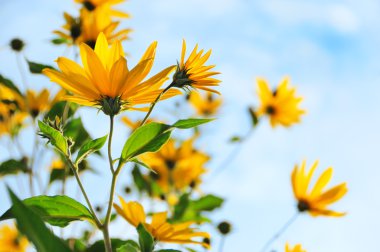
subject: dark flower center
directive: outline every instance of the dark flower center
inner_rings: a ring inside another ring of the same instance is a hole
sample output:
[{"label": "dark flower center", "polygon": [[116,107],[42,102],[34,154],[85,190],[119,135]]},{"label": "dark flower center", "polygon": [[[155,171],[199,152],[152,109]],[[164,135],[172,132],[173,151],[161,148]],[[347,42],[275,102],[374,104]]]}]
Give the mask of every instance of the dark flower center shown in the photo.
[{"label": "dark flower center", "polygon": [[40,111],[37,109],[32,109],[30,112],[33,118],[35,118],[39,115]]},{"label": "dark flower center", "polygon": [[107,115],[113,116],[118,114],[121,111],[122,103],[119,96],[114,98],[106,96],[107,97],[103,97],[103,99],[99,101],[99,105],[101,106],[101,110]]},{"label": "dark flower center", "polygon": [[94,49],[95,48],[96,40],[88,40],[84,42],[91,48]]},{"label": "dark flower center", "polygon": [[151,172],[150,170],[149,175],[153,180],[157,180],[160,179],[160,175],[159,174],[152,171]]},{"label": "dark flower center", "polygon": [[70,28],[70,35],[74,41],[75,40],[81,35],[81,28],[80,24],[73,24]]},{"label": "dark flower center", "polygon": [[266,113],[270,115],[272,115],[276,113],[276,108],[274,106],[270,105],[269,104],[266,108]]},{"label": "dark flower center", "polygon": [[14,38],[16,39],[12,39],[10,43],[10,45],[12,49],[13,50],[18,52],[22,51],[23,47],[25,46],[24,42],[20,39],[18,38]]},{"label": "dark flower center", "polygon": [[85,1],[84,0],[83,5],[88,11],[93,11],[96,7],[91,1]]},{"label": "dark flower center", "polygon": [[310,209],[310,205],[307,201],[303,200],[300,200],[297,205],[297,207],[299,211],[299,212],[303,212],[311,210]]},{"label": "dark flower center", "polygon": [[165,163],[167,167],[169,170],[173,170],[175,168],[176,162],[172,160],[165,160]]},{"label": "dark flower center", "polygon": [[228,234],[231,230],[231,224],[225,221],[224,221],[220,223],[219,223],[217,227],[220,233],[224,235]]}]

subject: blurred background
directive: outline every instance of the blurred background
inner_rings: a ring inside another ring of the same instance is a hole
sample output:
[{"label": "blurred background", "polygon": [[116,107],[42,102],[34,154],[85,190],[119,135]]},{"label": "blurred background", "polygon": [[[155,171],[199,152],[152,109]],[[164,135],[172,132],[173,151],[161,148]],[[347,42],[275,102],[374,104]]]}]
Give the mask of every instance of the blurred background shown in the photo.
[{"label": "blurred background", "polygon": [[[233,232],[225,241],[225,251],[258,251],[268,238],[285,223],[296,210],[290,182],[290,174],[295,164],[307,159],[309,166],[315,160],[320,159],[319,172],[329,166],[334,166],[333,184],[348,181],[349,194],[332,207],[337,210],[347,211],[348,215],[343,218],[313,218],[304,214],[274,243],[273,248],[282,252],[285,242],[301,243],[307,251],[338,252],[376,251],[378,247],[378,238],[380,199],[378,195],[380,172],[378,165],[380,141],[380,108],[378,104],[380,96],[380,32],[380,2],[376,0],[357,1],[351,0],[321,0],[317,1],[285,0],[250,1],[246,0],[153,0],[130,0],[117,7],[132,14],[132,18],[124,21],[121,27],[130,27],[134,30],[129,41],[123,43],[133,65],[149,44],[156,39],[159,43],[154,71],[179,61],[182,39],[186,39],[189,48],[199,42],[200,48],[212,48],[213,52],[210,62],[217,65],[222,83],[219,89],[223,95],[224,103],[217,121],[206,126],[207,139],[198,147],[212,153],[213,160],[208,166],[210,171],[204,179],[202,190],[227,198],[224,207],[212,216],[215,221],[229,220],[233,225]],[[12,38],[19,37],[27,43],[25,53],[29,59],[48,64],[63,54],[65,48],[51,45],[49,40],[53,38],[52,31],[58,29],[63,23],[63,12],[72,12],[79,7],[70,0],[11,0],[1,0],[0,11],[1,34],[0,39],[0,72],[17,83],[21,82],[15,58],[7,45]],[[304,99],[301,107],[308,110],[301,123],[286,130],[281,127],[272,130],[268,122],[261,123],[232,162],[224,166],[224,159],[235,147],[227,142],[232,135],[245,135],[251,125],[246,107],[258,104],[255,77],[265,77],[275,87],[284,76],[291,76],[291,82]],[[95,109],[80,109],[84,123],[94,138],[107,134],[108,123],[105,117]],[[90,197],[95,200],[104,194],[104,200],[108,193],[100,185],[105,182],[101,174],[89,174],[85,179],[85,184],[90,190]],[[57,86],[42,76],[28,76],[28,82],[37,89],[44,87],[59,90]],[[136,235],[132,229],[125,228],[126,221],[117,225],[111,232],[112,236]],[[0,212],[4,212],[9,206],[4,182],[0,181]],[[114,152],[119,152],[127,136],[127,132],[114,140]],[[0,160],[6,156],[6,146],[0,144]],[[163,103],[162,111],[176,110],[168,103]],[[129,182],[129,170],[125,168],[123,181]],[[126,128],[119,121],[116,132],[122,132]],[[71,183],[70,193],[76,194],[76,183]],[[29,144],[32,140],[25,138],[25,145]],[[218,243],[219,236],[215,236],[214,242]],[[98,165],[104,161],[95,159]]]}]

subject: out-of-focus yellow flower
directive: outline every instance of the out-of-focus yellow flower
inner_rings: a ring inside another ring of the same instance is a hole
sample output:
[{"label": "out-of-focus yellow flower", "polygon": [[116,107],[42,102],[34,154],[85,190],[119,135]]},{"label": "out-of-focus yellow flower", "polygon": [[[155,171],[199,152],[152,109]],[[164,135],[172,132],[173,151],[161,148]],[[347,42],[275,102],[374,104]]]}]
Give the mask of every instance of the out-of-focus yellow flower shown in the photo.
[{"label": "out-of-focus yellow flower", "polygon": [[220,107],[222,103],[222,99],[220,98],[215,98],[211,92],[207,92],[203,97],[199,92],[194,91],[190,93],[189,97],[189,101],[191,104],[195,109],[199,115],[204,116],[210,116],[216,114]]},{"label": "out-of-focus yellow flower", "polygon": [[50,96],[49,92],[47,89],[43,89],[40,93],[37,94],[34,90],[27,90],[26,97],[26,106],[29,112],[33,118],[35,118],[41,113],[49,110],[55,103],[59,102],[66,93],[66,91],[64,90],[59,91],[53,99],[49,100],[49,96]]},{"label": "out-of-focus yellow flower", "polygon": [[0,136],[4,135],[8,135],[12,137],[13,137],[18,134],[20,130],[24,125],[24,121],[28,114],[24,112],[15,111],[14,109],[3,103],[0,103]]},{"label": "out-of-focus yellow flower", "polygon": [[7,104],[9,109],[15,110],[24,106],[24,99],[22,95],[11,89],[7,87],[0,83],[0,102],[3,103]]},{"label": "out-of-focus yellow flower", "polygon": [[211,87],[218,86],[221,81],[217,79],[211,77],[215,75],[220,74],[219,72],[209,71],[215,67],[215,65],[206,66],[204,65],[209,58],[211,54],[211,50],[204,54],[204,50],[200,50],[198,53],[198,46],[197,44],[186,61],[185,62],[186,47],[186,43],[184,39],[183,41],[181,59],[177,67],[177,69],[173,77],[173,86],[181,88],[191,88],[191,87],[208,91],[220,94],[219,92],[215,90],[210,88]]},{"label": "out-of-focus yellow flower", "polygon": [[301,244],[298,244],[292,248],[291,248],[289,244],[287,243],[285,247],[285,252],[306,252],[306,250],[302,249],[302,248]]},{"label": "out-of-focus yellow flower", "polygon": [[257,111],[258,116],[266,115],[270,118],[270,122],[273,127],[280,125],[288,127],[295,123],[300,122],[300,117],[306,112],[299,108],[299,104],[302,100],[302,98],[296,96],[295,92],[296,92],[295,88],[292,88],[288,86],[289,80],[288,78],[284,78],[280,84],[278,88],[273,91],[270,89],[267,83],[264,79],[259,78],[257,79],[258,87],[258,94],[260,101],[260,106]]},{"label": "out-of-focus yellow flower", "polygon": [[[142,120],[133,121],[126,116],[123,116],[121,119],[121,121],[133,131],[140,127],[142,122]],[[146,124],[147,124],[154,121],[153,119],[147,119]]]},{"label": "out-of-focus yellow flower", "polygon": [[114,204],[114,207],[119,215],[121,215],[125,219],[132,225],[136,227],[140,224],[144,225],[148,232],[153,236],[156,241],[163,242],[182,244],[199,244],[209,248],[210,246],[202,242],[193,240],[193,238],[210,238],[209,234],[205,232],[198,232],[190,226],[195,222],[186,222],[182,223],[174,224],[167,222],[167,212],[153,213],[151,223],[146,223],[146,215],[144,210],[142,206],[137,202],[126,202],[120,197],[121,206]]},{"label": "out-of-focus yellow flower", "polygon": [[157,173],[151,173],[153,178],[164,192],[170,192],[171,188],[178,190],[184,189],[189,186],[194,187],[201,182],[201,177],[206,171],[204,164],[210,159],[207,155],[197,150],[193,147],[194,137],[185,141],[177,148],[175,140],[171,139],[157,152],[153,153],[148,153],[141,156],[141,160],[154,170]]},{"label": "out-of-focus yellow flower", "polygon": [[101,8],[104,12],[104,9],[108,11],[110,16],[118,17],[123,18],[129,18],[130,16],[129,14],[124,12],[112,9],[112,5],[120,4],[121,3],[126,1],[124,0],[74,0],[78,3],[84,4],[83,5],[84,9],[91,12],[96,12],[100,10]]},{"label": "out-of-focus yellow flower", "polygon": [[0,252],[22,252],[26,251],[27,247],[29,246],[29,242],[28,241],[25,237],[21,235],[15,227],[7,226],[9,225],[5,225],[1,227],[0,228]]},{"label": "out-of-focus yellow flower", "polygon": [[112,21],[106,12],[100,11],[94,12],[90,12],[83,8],[80,13],[80,18],[75,18],[68,14],[69,13],[64,13],[64,17],[66,22],[62,27],[64,31],[56,30],[52,32],[67,40],[71,43],[79,45],[83,42],[90,46],[92,48],[94,48],[97,37],[102,32],[106,37],[108,42],[111,43],[117,40],[124,40],[128,38],[128,35],[131,31],[131,29],[124,29],[116,31],[118,27],[120,22],[116,21]]},{"label": "out-of-focus yellow flower", "polygon": [[[57,58],[57,62],[61,72],[51,69],[44,69],[43,73],[47,75],[52,81],[57,83],[67,90],[73,93],[73,95],[65,96],[66,100],[87,106],[99,107],[106,115],[115,115],[124,110],[147,110],[147,108],[137,108],[136,105],[147,104],[152,103],[162,91],[161,86],[168,78],[167,76],[174,70],[175,66],[170,66],[147,80],[144,80],[151,70],[154,60],[157,42],[153,42],[149,47],[137,65],[133,69],[129,70],[121,43],[117,41],[109,48],[106,36],[102,32],[98,37],[94,51],[87,45],[82,43],[80,46],[80,53],[83,65],[82,67],[72,60],[62,57]],[[163,100],[181,93],[177,90],[170,90],[163,95]]]},{"label": "out-of-focus yellow flower", "polygon": [[57,158],[53,160],[50,166],[50,170],[60,170],[65,169],[65,165],[66,166],[64,162],[61,159]]},{"label": "out-of-focus yellow flower", "polygon": [[315,184],[311,189],[309,185],[312,177],[315,170],[318,165],[318,161],[316,161],[307,173],[305,167],[307,162],[303,161],[300,169],[297,164],[293,171],[291,176],[292,186],[295,197],[298,201],[297,207],[300,212],[309,212],[313,216],[327,216],[340,217],[345,215],[345,213],[335,211],[327,209],[328,205],[332,204],[342,198],[348,191],[346,183],[342,183],[328,190],[324,190],[328,183],[331,179],[333,171],[333,167],[330,167],[324,171]]}]

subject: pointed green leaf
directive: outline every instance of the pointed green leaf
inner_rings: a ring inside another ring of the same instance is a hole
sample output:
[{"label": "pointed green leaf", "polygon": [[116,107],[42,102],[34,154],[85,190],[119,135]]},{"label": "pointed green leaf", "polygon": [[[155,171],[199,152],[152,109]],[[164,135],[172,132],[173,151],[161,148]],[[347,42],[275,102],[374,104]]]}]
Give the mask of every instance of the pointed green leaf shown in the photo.
[{"label": "pointed green leaf", "polygon": [[77,164],[79,163],[85,158],[89,155],[95,152],[100,150],[104,145],[107,140],[108,135],[106,135],[106,136],[92,140],[89,141],[81,147],[78,153],[75,163]]},{"label": "pointed green leaf", "polygon": [[[105,250],[104,240],[98,240],[89,247],[86,251],[87,252],[104,252]],[[135,245],[136,244],[134,241],[130,240],[124,241],[126,240],[116,239],[111,239],[111,243],[113,251],[117,251],[116,249],[122,246],[126,243],[128,243],[132,244],[133,241]]]},{"label": "pointed green leaf", "polygon": [[[91,214],[87,208],[80,203],[73,199],[67,196],[37,196],[35,197],[28,198],[22,201],[26,206],[43,220],[48,223],[55,226],[63,227],[67,226],[70,222],[80,220],[85,220],[93,222],[93,218]],[[14,218],[13,212],[14,206],[7,211],[0,217],[0,221],[7,219]]]},{"label": "pointed green leaf", "polygon": [[66,138],[62,135],[62,133],[48,125],[41,121],[38,122],[38,123],[40,130],[43,134],[45,137],[49,138],[50,143],[65,155],[67,155],[68,147]]},{"label": "pointed green leaf", "polygon": [[116,252],[140,252],[140,250],[139,246],[135,241],[131,240],[127,240],[125,244],[116,249]]},{"label": "pointed green leaf", "polygon": [[54,38],[56,39],[52,39],[51,42],[56,45],[65,44],[69,43],[68,39],[64,38]]},{"label": "pointed green leaf", "polygon": [[139,155],[143,153],[150,152],[154,152],[159,150],[163,144],[167,142],[170,137],[171,133],[170,126],[160,123],[152,122],[141,127],[134,131],[125,144],[122,151],[121,158],[123,160],[128,160]]},{"label": "pointed green leaf", "polygon": [[51,66],[38,63],[27,60],[27,61],[29,68],[30,72],[34,74],[41,74],[43,69],[47,68],[54,69],[55,69],[55,68]]},{"label": "pointed green leaf", "polygon": [[207,123],[214,120],[215,119],[182,119],[184,120],[179,120],[171,126],[179,129],[187,129],[199,126],[199,125]]},{"label": "pointed green leaf", "polygon": [[17,174],[19,172],[24,172],[24,173],[28,172],[28,168],[27,165],[26,160],[22,159],[20,160],[10,159],[0,164],[0,177],[13,174]]},{"label": "pointed green leaf", "polygon": [[70,252],[70,250],[66,244],[59,238],[52,233],[45,225],[38,215],[28,207],[8,188],[8,191],[13,204],[12,213],[15,217],[17,221],[17,225],[20,231],[27,236],[30,241],[35,245],[37,251],[42,252]]},{"label": "pointed green leaf", "polygon": [[191,208],[195,211],[211,211],[222,206],[224,200],[221,198],[211,194],[209,195],[204,196],[197,200],[191,201]]},{"label": "pointed green leaf", "polygon": [[152,252],[154,249],[154,240],[151,234],[145,229],[144,225],[140,224],[139,224],[136,229],[137,229],[139,236],[139,243],[141,252]]}]

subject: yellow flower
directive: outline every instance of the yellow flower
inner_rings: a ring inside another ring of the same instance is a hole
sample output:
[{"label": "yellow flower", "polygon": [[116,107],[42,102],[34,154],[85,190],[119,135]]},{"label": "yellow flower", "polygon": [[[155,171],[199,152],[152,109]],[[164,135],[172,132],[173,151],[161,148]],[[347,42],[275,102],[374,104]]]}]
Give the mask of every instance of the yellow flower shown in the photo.
[{"label": "yellow flower", "polygon": [[[133,131],[140,127],[140,126],[142,122],[142,120],[133,121],[126,116],[123,116],[121,119],[121,121]],[[147,124],[154,121],[155,120],[149,119],[146,121],[146,125]]]},{"label": "yellow flower", "polygon": [[307,173],[305,169],[306,163],[304,160],[300,168],[296,165],[293,171],[291,176],[292,186],[295,198],[299,201],[297,206],[299,211],[302,212],[308,211],[312,216],[327,216],[340,217],[345,215],[345,213],[335,211],[327,209],[328,205],[332,204],[340,199],[345,195],[348,190],[346,184],[347,183],[342,183],[328,190],[324,190],[331,178],[332,177],[333,169],[334,168],[330,167],[324,171],[315,184],[311,189],[309,185],[314,172],[318,164],[318,161],[316,161]]},{"label": "yellow flower", "polygon": [[193,240],[193,239],[198,237],[203,238],[210,238],[209,234],[205,232],[198,232],[190,226],[195,222],[186,222],[182,223],[174,224],[167,222],[167,212],[153,213],[151,223],[146,223],[146,215],[144,210],[142,206],[137,202],[126,202],[120,197],[121,206],[114,204],[114,207],[119,215],[120,215],[125,219],[132,225],[136,227],[140,224],[144,225],[148,232],[153,236],[156,241],[163,242],[183,244],[199,244],[209,248],[209,245],[202,242]]},{"label": "yellow flower", "polygon": [[210,77],[221,73],[209,71],[215,67],[215,65],[206,66],[204,65],[209,58],[211,54],[211,50],[204,54],[204,50],[200,50],[198,53],[198,46],[197,44],[186,61],[185,62],[186,47],[186,43],[184,39],[183,41],[181,59],[177,67],[177,69],[173,77],[173,86],[181,88],[189,88],[191,87],[208,91],[220,94],[219,92],[213,89],[209,88],[210,87],[218,86],[221,81]]},{"label": "yellow flower", "polygon": [[153,153],[148,153],[141,156],[141,160],[154,170],[157,173],[151,173],[152,177],[164,192],[168,192],[172,189],[180,190],[189,187],[187,186],[196,187],[201,181],[201,177],[206,171],[204,164],[210,159],[207,155],[197,150],[193,147],[194,137],[185,141],[177,148],[175,140],[171,139],[157,152]]},{"label": "yellow flower", "polygon": [[18,231],[15,227],[7,226],[9,225],[5,225],[1,227],[0,228],[0,252],[25,252],[29,244],[28,240],[18,232]]},{"label": "yellow flower", "polygon": [[[175,66],[170,66],[147,80],[144,80],[150,71],[152,67],[154,60],[157,42],[153,42],[146,51],[137,65],[133,69],[129,70],[121,43],[117,41],[109,48],[106,36],[102,33],[98,37],[94,51],[87,45],[82,43],[80,46],[80,53],[83,65],[82,67],[72,60],[62,57],[57,58],[57,62],[61,72],[51,69],[44,69],[43,71],[52,81],[57,83],[67,90],[73,93],[73,95],[66,96],[65,99],[82,105],[99,107],[106,115],[115,115],[124,110],[145,110],[148,108],[137,108],[136,105],[149,104],[155,100],[158,95],[162,92],[161,86],[168,78],[167,76],[174,70]],[[162,98],[166,99],[181,93],[177,90],[170,90]]]},{"label": "yellow flower", "polygon": [[60,170],[65,169],[65,165],[66,166],[64,162],[61,159],[57,158],[53,160],[50,167],[50,170]]},{"label": "yellow flower", "polygon": [[113,22],[105,11],[90,12],[85,9],[82,9],[80,13],[80,18],[75,18],[68,14],[69,13],[64,13],[64,17],[66,22],[62,27],[65,31],[56,30],[52,32],[67,40],[72,44],[76,44],[79,45],[83,42],[90,46],[92,48],[94,48],[96,40],[99,34],[103,32],[106,37],[108,42],[112,43],[116,40],[124,40],[128,38],[128,35],[131,31],[131,29],[123,29],[119,31],[115,31],[118,27],[120,22]]},{"label": "yellow flower", "polygon": [[24,112],[15,111],[13,108],[3,103],[0,103],[0,136],[4,135],[8,135],[12,137],[13,137],[18,134],[18,133],[23,126],[24,121],[28,114]]},{"label": "yellow flower", "polygon": [[191,92],[189,97],[189,101],[191,104],[196,110],[199,115],[206,116],[210,116],[216,114],[222,103],[222,99],[220,98],[215,98],[211,92],[207,92],[205,96],[203,96],[199,93],[194,91],[192,92]]},{"label": "yellow flower", "polygon": [[26,95],[26,105],[29,112],[33,118],[36,118],[41,112],[45,112],[49,110],[55,103],[59,102],[66,93],[66,91],[64,90],[59,91],[53,99],[49,100],[49,92],[47,89],[43,89],[39,94],[32,90],[27,90]]},{"label": "yellow flower", "polygon": [[124,12],[112,9],[111,8],[112,5],[120,4],[121,3],[125,1],[126,0],[74,0],[78,3],[84,4],[83,5],[84,9],[89,10],[87,11],[96,12],[100,10],[98,9],[105,9],[109,11],[109,15],[112,16],[123,18],[128,18],[131,16],[130,15]]},{"label": "yellow flower", "polygon": [[287,127],[295,123],[300,122],[300,117],[306,112],[299,108],[299,104],[302,100],[302,97],[297,97],[295,93],[295,89],[288,86],[289,78],[284,78],[277,89],[273,91],[271,91],[267,83],[264,79],[259,78],[257,79],[258,85],[258,93],[260,101],[260,106],[257,112],[258,116],[266,115],[269,116],[272,127],[279,125],[285,126]]},{"label": "yellow flower", "polygon": [[20,94],[13,90],[7,87],[0,83],[0,102],[5,103],[8,105],[8,108],[14,110],[22,108],[24,105],[24,97]]},{"label": "yellow flower", "polygon": [[289,244],[287,243],[285,248],[285,252],[306,252],[306,250],[303,250],[301,244],[297,244],[295,247],[291,248]]}]

